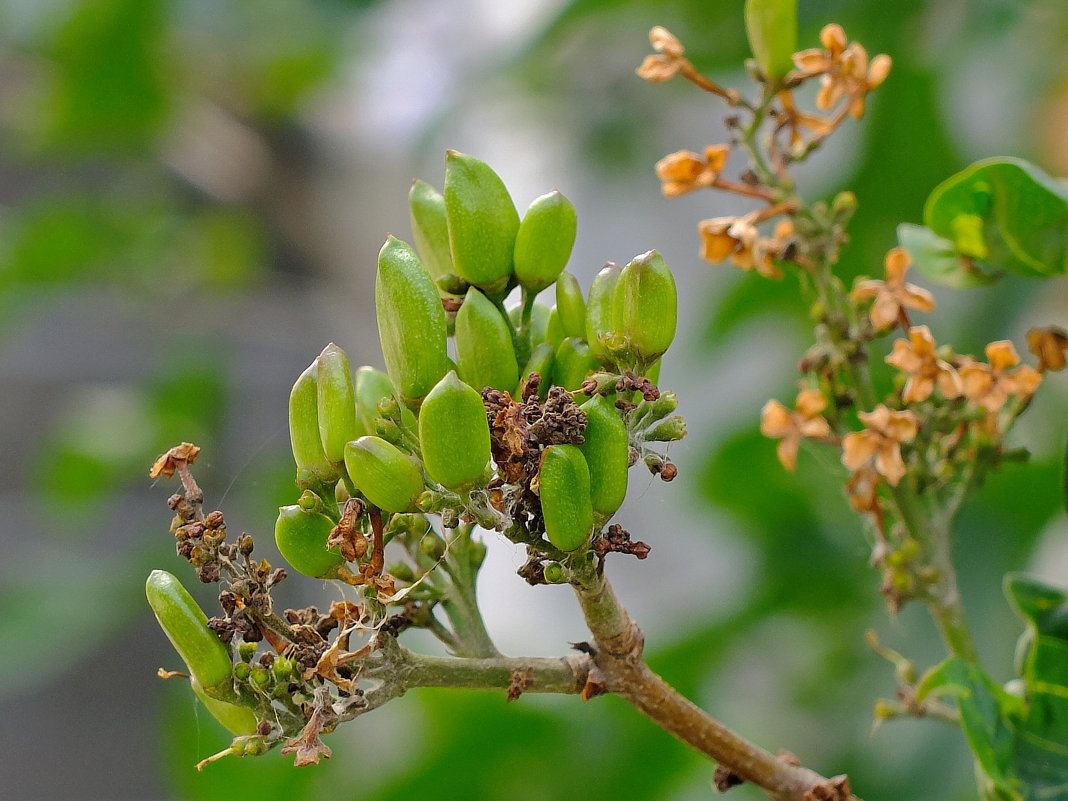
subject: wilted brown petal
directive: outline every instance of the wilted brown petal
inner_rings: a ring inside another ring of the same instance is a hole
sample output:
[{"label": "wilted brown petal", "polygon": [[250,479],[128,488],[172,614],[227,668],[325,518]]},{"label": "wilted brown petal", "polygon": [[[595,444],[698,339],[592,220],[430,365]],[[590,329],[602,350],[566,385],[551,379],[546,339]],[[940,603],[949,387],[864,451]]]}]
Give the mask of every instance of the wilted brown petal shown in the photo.
[{"label": "wilted brown petal", "polygon": [[684,46],[678,38],[665,28],[660,26],[656,26],[651,29],[649,37],[654,50],[665,55],[676,58],[681,58],[685,52]]},{"label": "wilted brown petal", "polygon": [[681,64],[679,60],[663,55],[648,55],[636,70],[636,74],[641,78],[652,83],[666,82],[674,77],[679,71]]}]

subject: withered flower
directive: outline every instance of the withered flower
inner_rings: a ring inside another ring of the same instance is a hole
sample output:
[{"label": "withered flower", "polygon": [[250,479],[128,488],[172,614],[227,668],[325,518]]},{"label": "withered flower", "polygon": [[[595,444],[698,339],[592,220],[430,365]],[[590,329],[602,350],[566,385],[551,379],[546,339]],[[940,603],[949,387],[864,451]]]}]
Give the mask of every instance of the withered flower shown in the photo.
[{"label": "withered flower", "polygon": [[936,386],[944,398],[958,398],[963,392],[962,381],[956,370],[947,362],[937,357],[935,341],[927,326],[914,326],[909,329],[909,340],[899,339],[894,343],[893,352],[884,360],[909,376],[903,389],[902,398],[906,403],[919,402],[930,397]]},{"label": "withered flower", "polygon": [[1027,334],[1028,349],[1038,358],[1038,369],[1040,373],[1050,370],[1057,371],[1064,369],[1067,363],[1065,353],[1068,348],[1068,332],[1056,326],[1044,326],[1030,329]]},{"label": "withered flower", "polygon": [[730,151],[730,145],[713,145],[705,148],[703,157],[691,151],[680,151],[670,154],[657,162],[655,170],[662,183],[662,193],[668,197],[676,197],[699,188],[709,187],[713,184],[725,165]]},{"label": "withered flower", "polygon": [[890,411],[884,404],[879,404],[871,413],[859,413],[859,417],[866,427],[863,431],[847,434],[843,441],[842,463],[851,470],[857,471],[873,462],[876,470],[893,486],[897,485],[906,472],[906,467],[901,454],[901,443],[913,439],[918,431],[918,420],[911,411]]},{"label": "withered flower", "polygon": [[795,470],[797,453],[802,438],[828,438],[831,434],[830,424],[820,415],[827,403],[823,394],[817,390],[807,389],[798,393],[793,412],[776,400],[769,400],[762,409],[761,420],[761,433],[770,438],[778,438],[777,455],[780,462],[787,470]]},{"label": "withered flower", "polygon": [[987,344],[985,351],[989,363],[983,363],[968,359],[958,370],[963,383],[963,393],[968,399],[994,413],[1002,408],[1011,394],[1024,399],[1033,394],[1042,380],[1042,374],[1030,366],[1018,366],[1020,358],[1013,344],[1006,339]]},{"label": "withered flower", "polygon": [[820,35],[822,47],[800,51],[794,55],[794,63],[798,70],[805,75],[821,75],[821,85],[816,100],[817,107],[825,112],[831,110],[844,98],[850,98],[849,113],[856,118],[862,117],[865,106],[865,95],[885,81],[893,63],[888,55],[880,54],[870,59],[865,48],[857,42],[849,43],[843,28],[835,22],[824,27]]},{"label": "withered flower", "polygon": [[904,248],[894,248],[889,251],[885,259],[885,272],[886,280],[867,280],[859,282],[849,296],[854,300],[875,299],[870,312],[870,320],[877,330],[883,330],[892,326],[903,316],[906,308],[929,312],[935,309],[935,300],[929,291],[905,281],[905,277],[912,258]]}]

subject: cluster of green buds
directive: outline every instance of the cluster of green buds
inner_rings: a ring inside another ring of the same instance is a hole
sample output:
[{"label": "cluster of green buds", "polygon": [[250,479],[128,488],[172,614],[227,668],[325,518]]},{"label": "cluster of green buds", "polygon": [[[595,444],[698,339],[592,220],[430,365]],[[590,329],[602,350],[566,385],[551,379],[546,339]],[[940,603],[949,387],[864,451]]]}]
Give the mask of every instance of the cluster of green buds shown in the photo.
[{"label": "cluster of green buds", "polygon": [[[472,592],[487,546],[471,536],[477,525],[526,546],[529,561],[518,572],[532,584],[566,583],[611,551],[645,558],[650,548],[610,522],[626,498],[629,468],[639,462],[666,481],[677,473],[660,446],[685,435],[674,394],[656,387],[661,361],[675,335],[677,296],[673,276],[656,250],[601,270],[586,293],[566,269],[577,233],[576,213],[558,190],[536,198],[521,217],[499,175],[477,158],[449,151],[443,193],[418,180],[409,193],[415,247],[390,235],[378,255],[375,302],[385,372],[368,365],[354,370],[345,351],[331,342],[297,378],[289,398],[289,427],[299,498],[278,510],[274,540],[285,562],[302,574],[359,587],[363,603],[322,617],[312,608],[275,615],[269,590],[285,573],[248,559],[252,539],[244,533],[236,545],[227,545],[220,517],[207,527],[187,468],[196,452],[175,450],[170,457],[181,474],[187,495],[173,498],[180,554],[200,565],[202,581],[229,581],[220,598],[226,616],[209,621],[174,579],[152,574],[148,598],[214,714],[239,736],[226,754],[254,754],[283,741],[309,762],[328,752],[317,737],[360,708],[358,655],[412,625],[429,629],[457,653],[468,651],[469,613],[457,612]],[[375,636],[364,649],[346,653],[356,631]],[[542,292],[555,295],[554,307],[538,302]],[[340,628],[333,644],[326,639],[331,625]],[[454,632],[434,615],[443,610]],[[229,645],[240,637],[233,665]],[[261,641],[271,648],[255,658]]]}]

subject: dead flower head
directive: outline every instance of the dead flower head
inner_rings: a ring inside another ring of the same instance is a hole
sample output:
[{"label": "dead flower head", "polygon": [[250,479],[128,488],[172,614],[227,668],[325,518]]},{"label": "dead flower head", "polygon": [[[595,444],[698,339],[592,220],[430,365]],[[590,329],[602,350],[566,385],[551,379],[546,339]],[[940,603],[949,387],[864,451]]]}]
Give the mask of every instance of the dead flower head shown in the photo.
[{"label": "dead flower head", "polygon": [[1035,327],[1028,331],[1027,336],[1028,349],[1039,359],[1037,369],[1040,373],[1047,371],[1058,371],[1064,369],[1067,363],[1065,353],[1068,348],[1068,332],[1056,326]]},{"label": "dead flower head", "polygon": [[870,413],[861,412],[858,416],[866,426],[864,430],[847,434],[843,441],[842,463],[851,470],[856,471],[872,463],[878,473],[885,477],[892,486],[896,486],[907,471],[901,452],[901,443],[913,439],[918,431],[918,418],[910,411],[891,411],[881,403]]},{"label": "dead flower head", "polygon": [[909,308],[927,312],[933,311],[935,307],[935,300],[929,291],[905,281],[905,277],[912,258],[904,248],[895,248],[889,251],[885,259],[885,280],[867,280],[859,282],[849,296],[855,300],[875,299],[870,312],[871,322],[878,331],[891,327],[901,319],[907,317],[905,310]]},{"label": "dead flower head", "polygon": [[713,145],[705,148],[703,157],[691,151],[680,151],[670,154],[657,162],[655,170],[662,183],[662,192],[667,197],[676,197],[694,190],[711,186],[725,166],[730,152],[730,145]]},{"label": "dead flower head", "polygon": [[820,36],[822,47],[800,51],[794,55],[794,63],[798,70],[805,75],[820,75],[821,86],[816,99],[817,108],[830,112],[844,97],[849,99],[849,113],[857,119],[864,114],[866,94],[883,83],[888,75],[892,65],[891,58],[883,53],[870,59],[865,48],[857,42],[849,43],[843,28],[835,22],[824,27]]},{"label": "dead flower head", "polygon": [[1021,398],[1030,397],[1041,383],[1042,375],[1035,369],[1026,365],[1017,367],[1020,357],[1011,341],[1003,340],[987,344],[985,351],[989,363],[983,363],[969,359],[958,369],[963,383],[963,393],[968,399],[994,413],[1000,410],[1012,394]]},{"label": "dead flower head", "polygon": [[777,280],[783,278],[783,271],[774,263],[775,256],[782,248],[784,239],[792,233],[792,225],[786,220],[779,222],[773,239],[760,238],[759,230],[753,220],[753,214],[740,217],[728,217],[712,218],[700,221],[698,225],[698,233],[701,239],[700,257],[709,263],[718,264],[729,258],[734,265],[747,272],[755,270],[765,277]]},{"label": "dead flower head", "polygon": [[927,326],[914,326],[909,329],[909,340],[899,339],[894,343],[893,352],[884,360],[909,376],[901,395],[905,403],[920,402],[930,398],[936,386],[944,398],[958,398],[963,392],[962,381],[956,370],[947,362],[937,357],[935,341]]},{"label": "dead flower head", "polygon": [[781,439],[777,446],[777,455],[781,464],[788,470],[795,470],[797,453],[802,438],[822,439],[831,436],[830,424],[821,415],[827,403],[823,394],[817,390],[807,389],[798,393],[793,412],[776,400],[769,400],[763,408],[761,416],[761,432],[764,436]]},{"label": "dead flower head", "polygon": [[678,73],[685,62],[684,56],[685,50],[680,40],[663,27],[657,26],[650,30],[650,41],[653,47],[658,52],[654,55],[648,55],[637,69],[636,74],[641,78],[652,83],[659,83],[668,81]]}]

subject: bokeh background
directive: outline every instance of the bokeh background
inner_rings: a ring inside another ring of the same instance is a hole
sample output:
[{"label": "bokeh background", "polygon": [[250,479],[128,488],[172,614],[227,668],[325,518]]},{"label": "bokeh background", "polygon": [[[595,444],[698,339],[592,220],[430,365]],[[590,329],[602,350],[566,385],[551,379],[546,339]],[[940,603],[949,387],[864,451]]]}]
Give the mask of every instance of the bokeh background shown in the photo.
[{"label": "bokeh background", "polygon": [[[842,498],[833,458],[809,452],[788,476],[755,428],[767,397],[792,398],[794,366],[808,339],[794,282],[771,283],[697,260],[696,220],[739,211],[738,204],[710,194],[663,200],[651,166],[665,152],[723,141],[722,106],[683,83],[651,87],[633,76],[654,23],[677,33],[700,68],[727,84],[744,85],[742,0],[722,0],[3,0],[0,4],[0,783],[0,798],[63,801],[476,798],[483,799],[707,799],[712,767],[612,697],[592,701],[439,691],[417,691],[331,736],[334,760],[297,772],[276,754],[191,769],[228,740],[179,683],[158,681],[155,668],[178,663],[143,602],[143,578],[153,566],[183,572],[167,531],[169,485],[146,479],[155,455],[184,439],[204,446],[197,476],[234,529],[254,532],[266,557],[277,505],[294,499],[284,420],[289,385],[328,340],[346,347],[354,363],[380,364],[371,291],[376,254],[387,232],[408,237],[407,190],[414,176],[440,186],[446,147],[472,153],[496,166],[520,207],[555,186],[575,202],[581,224],[571,269],[586,287],[601,263],[660,248],[681,283],[680,336],[664,367],[662,385],[678,389],[692,435],[671,450],[682,472],[671,486],[636,473],[620,521],[654,549],[648,562],[610,564],[620,592],[645,629],[653,666],[703,706],[769,749],[787,748],[824,773],[848,772],[866,799],[973,798],[969,758],[958,734],[935,722],[895,721],[872,733],[871,703],[896,689],[891,668],[862,645],[867,627],[925,667],[941,655],[922,608],[885,617],[861,532]],[[800,173],[810,198],[852,187],[861,201],[842,273],[878,273],[899,221],[919,222],[927,191],[969,161],[989,155],[1022,155],[1052,174],[1068,175],[1068,7],[1060,0],[801,0],[802,44],[814,44],[820,25],[835,19],[872,51],[892,53],[896,66],[861,124],[848,127]],[[1067,525],[1058,503],[1067,383],[1058,375],[1045,386],[1018,437],[1035,458],[995,476],[960,521],[962,588],[986,664],[1007,679],[1018,628],[999,591],[1005,569],[1027,569],[1068,585]],[[523,557],[493,535],[480,590],[490,628],[507,654],[557,655],[586,634],[566,588],[530,588],[513,574]],[[1068,287],[1018,280],[963,294],[936,289],[935,336],[967,351],[1046,323],[1068,324]],[[339,590],[299,578],[282,585],[279,600],[293,606],[336,599]]]}]

